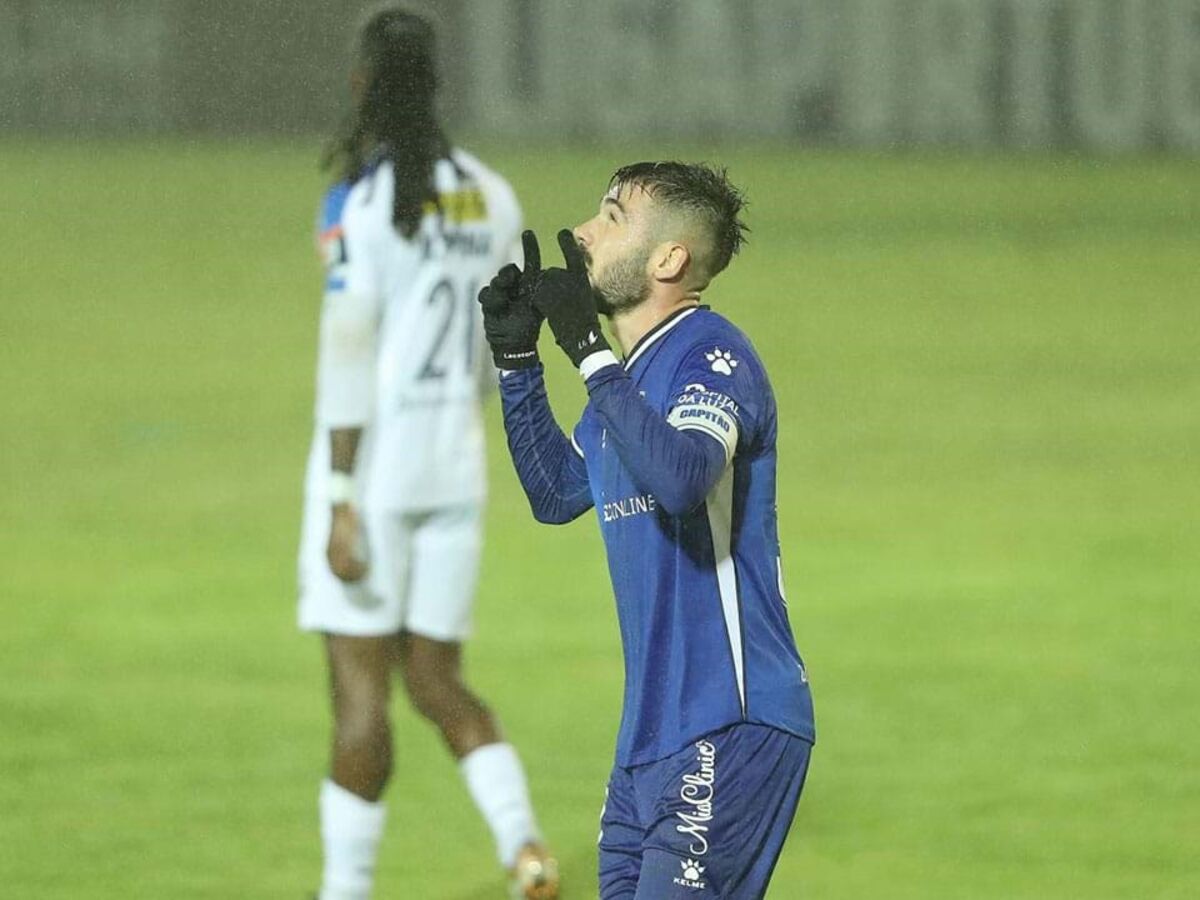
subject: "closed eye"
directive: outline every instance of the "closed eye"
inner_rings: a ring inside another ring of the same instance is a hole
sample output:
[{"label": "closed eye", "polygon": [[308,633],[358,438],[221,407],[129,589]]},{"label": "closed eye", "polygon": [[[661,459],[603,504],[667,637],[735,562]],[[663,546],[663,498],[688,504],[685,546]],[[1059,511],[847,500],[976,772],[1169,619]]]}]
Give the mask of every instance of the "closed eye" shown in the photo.
[{"label": "closed eye", "polygon": [[616,217],[616,211],[625,215],[625,210],[620,201],[612,197],[605,197],[602,203],[602,207],[607,213],[609,220],[615,223],[618,221]]}]

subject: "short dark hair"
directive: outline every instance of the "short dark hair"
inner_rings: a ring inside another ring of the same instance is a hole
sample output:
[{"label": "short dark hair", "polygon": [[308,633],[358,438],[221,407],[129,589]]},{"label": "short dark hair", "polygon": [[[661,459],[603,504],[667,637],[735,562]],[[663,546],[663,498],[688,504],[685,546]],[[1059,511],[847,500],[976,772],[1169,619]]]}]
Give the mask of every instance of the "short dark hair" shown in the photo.
[{"label": "short dark hair", "polygon": [[732,258],[746,242],[749,229],[739,217],[747,203],[744,193],[729,181],[726,168],[700,163],[686,163],[675,161],[636,162],[618,169],[610,179],[609,188],[640,187],[659,202],[697,216],[709,233],[713,243],[711,259],[706,261],[703,274],[705,282],[725,269]]}]

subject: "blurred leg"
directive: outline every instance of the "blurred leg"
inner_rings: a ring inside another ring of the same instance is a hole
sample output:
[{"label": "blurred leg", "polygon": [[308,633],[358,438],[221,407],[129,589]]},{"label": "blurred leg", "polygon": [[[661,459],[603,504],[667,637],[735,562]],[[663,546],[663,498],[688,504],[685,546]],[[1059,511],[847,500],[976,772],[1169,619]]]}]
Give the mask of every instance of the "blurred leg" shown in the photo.
[{"label": "blurred leg", "polygon": [[379,842],[385,821],[385,808],[379,801],[392,770],[392,745],[389,712],[391,662],[395,654],[396,637],[351,637],[326,634],[326,643],[334,717],[330,778],[323,784],[320,797],[321,827],[325,859],[321,900],[365,900],[371,894]]},{"label": "blurred leg", "polygon": [[398,662],[408,697],[415,710],[439,729],[445,742],[453,755],[460,760],[481,746],[501,741],[499,728],[487,706],[464,684],[461,675],[461,645],[455,642],[440,641],[404,632],[397,643]]},{"label": "blurred leg", "polygon": [[353,637],[327,634],[326,638],[334,719],[331,771],[331,779],[341,787],[368,801],[378,801],[392,772],[392,742],[389,710],[391,665],[398,639],[394,636],[376,637]]},{"label": "blurred leg", "polygon": [[466,787],[491,830],[501,864],[512,872],[518,895],[530,898],[557,898],[557,867],[543,847],[529,796],[525,774],[514,747],[503,741],[500,726],[486,705],[466,684],[462,675],[462,641],[469,634],[481,543],[479,506],[467,505],[413,516],[411,569],[398,662],[412,707],[438,728],[449,750],[459,761]]},{"label": "blurred leg", "polygon": [[469,791],[492,831],[501,863],[511,869],[522,848],[540,841],[523,770],[513,747],[502,740],[498,724],[483,702],[470,691],[461,678],[461,649],[458,644],[438,641],[404,632],[400,644],[401,671],[409,697],[415,709],[439,729],[451,753],[458,759]]}]

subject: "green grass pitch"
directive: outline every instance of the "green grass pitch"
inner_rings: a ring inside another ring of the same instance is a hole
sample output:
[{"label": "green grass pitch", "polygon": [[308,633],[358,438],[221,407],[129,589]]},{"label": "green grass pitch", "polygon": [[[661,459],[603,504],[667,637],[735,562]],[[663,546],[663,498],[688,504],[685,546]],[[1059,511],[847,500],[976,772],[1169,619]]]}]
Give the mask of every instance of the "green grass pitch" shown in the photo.
[{"label": "green grass pitch", "polygon": [[[814,682],[820,740],[802,807],[770,897],[820,899],[1196,898],[1200,888],[1200,174],[1192,162],[1052,158],[895,157],[710,147],[751,194],[752,242],[708,297],[753,336],[774,379],[781,411],[779,505],[791,617]],[[319,277],[310,231],[320,181],[309,144],[9,142],[0,144],[5,259],[0,304],[0,472],[0,896],[16,898],[301,898],[318,883],[315,793],[326,760],[327,714],[318,642],[293,630],[294,559],[309,421]],[[506,458],[496,406],[491,408],[489,533],[468,674],[498,711],[527,763],[541,819],[563,863],[568,899],[594,896],[594,842],[618,713],[622,661],[595,520],[555,530],[532,522]],[[379,880],[380,898],[475,900],[503,896],[488,837],[434,734],[398,703],[397,767]],[[546,236],[589,215],[615,165],[668,150],[650,145],[589,152],[478,148],[515,183],[531,224]],[[548,340],[552,395],[565,421],[580,409],[583,391]]]}]

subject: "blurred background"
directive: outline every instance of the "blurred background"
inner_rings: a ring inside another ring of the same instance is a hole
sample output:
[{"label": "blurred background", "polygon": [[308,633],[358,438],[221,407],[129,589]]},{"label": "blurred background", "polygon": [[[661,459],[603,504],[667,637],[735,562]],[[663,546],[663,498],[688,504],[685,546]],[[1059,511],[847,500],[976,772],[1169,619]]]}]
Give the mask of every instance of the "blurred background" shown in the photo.
[{"label": "blurred background", "polygon": [[[796,826],[778,869],[771,898],[1190,898],[1200,895],[1200,184],[1200,0],[449,0],[418,5],[440,23],[445,114],[452,135],[513,181],[529,224],[544,235],[587,218],[618,164],[670,156],[721,162],[750,196],[751,244],[709,291],[709,301],[752,335],[773,377],[780,408],[780,516],[791,619],[814,684],[820,742]],[[292,627],[302,471],[309,439],[320,276],[311,227],[325,181],[316,160],[346,107],[349,46],[365,3],[259,0],[0,0],[0,529],[0,898],[302,898],[318,883],[315,788],[324,771],[328,723],[319,646]],[[571,899],[594,896],[595,834],[619,711],[622,659],[595,520],[553,530],[532,522],[506,457],[497,408],[491,407],[488,534],[469,673],[523,752],[544,826],[562,861]],[[398,753],[378,896],[470,900],[503,896],[488,840],[450,762],[425,724],[398,709]],[[584,402],[577,380],[547,340],[551,398],[568,425]]]},{"label": "blurred background", "polygon": [[[844,146],[1070,147],[1092,151],[1200,150],[1199,41],[1194,0],[605,0],[445,0],[422,4],[438,22],[442,36],[445,115],[461,129],[513,137],[604,139],[633,136],[744,140],[768,138]],[[340,105],[351,25],[368,3],[271,0],[5,0],[0,6],[0,120],[5,130],[81,134],[306,134],[324,131]],[[672,98],[671,104],[636,102],[638,97]]]}]

